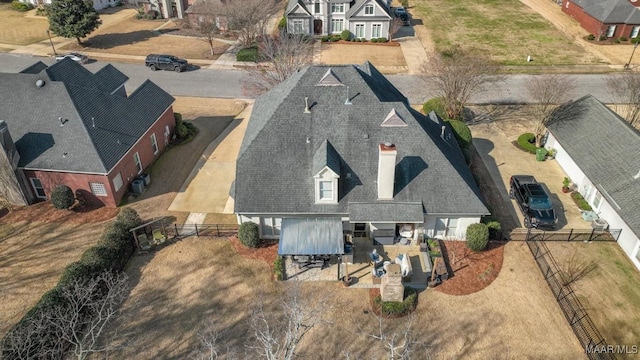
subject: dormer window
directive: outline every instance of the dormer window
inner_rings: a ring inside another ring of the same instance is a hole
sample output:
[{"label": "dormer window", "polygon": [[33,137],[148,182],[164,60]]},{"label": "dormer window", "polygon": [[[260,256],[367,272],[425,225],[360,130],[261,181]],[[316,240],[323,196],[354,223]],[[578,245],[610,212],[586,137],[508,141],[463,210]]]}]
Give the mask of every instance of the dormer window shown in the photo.
[{"label": "dormer window", "polygon": [[374,5],[370,4],[364,7],[364,14],[367,15],[374,15]]},{"label": "dormer window", "polygon": [[338,181],[339,177],[329,169],[325,169],[315,176],[315,203],[336,204],[338,203]]},{"label": "dormer window", "polygon": [[320,180],[319,183],[319,200],[322,201],[332,201],[333,199],[333,181]]}]

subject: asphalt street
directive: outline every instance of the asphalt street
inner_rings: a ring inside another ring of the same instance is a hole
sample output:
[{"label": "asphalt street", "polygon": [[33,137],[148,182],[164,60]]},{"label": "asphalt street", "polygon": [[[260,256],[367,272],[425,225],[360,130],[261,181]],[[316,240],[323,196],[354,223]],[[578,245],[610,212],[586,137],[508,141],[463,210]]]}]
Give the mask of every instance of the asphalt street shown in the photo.
[{"label": "asphalt street", "polygon": [[[149,79],[174,96],[185,96],[223,98],[251,98],[242,88],[243,79],[248,75],[243,70],[201,68],[181,73],[177,73],[170,71],[151,71],[142,64],[118,63],[111,63],[130,78],[126,85],[128,91],[132,91]],[[503,104],[526,103],[530,102],[526,85],[535,75],[505,75],[501,80],[485,87],[472,98],[470,103],[477,104]],[[576,84],[575,89],[569,94],[569,98],[576,99],[588,94],[591,94],[605,103],[611,103],[613,100],[607,86],[607,79],[616,75],[606,74],[570,74]],[[436,95],[419,76],[411,75],[388,75],[387,77],[404,95],[408,97],[411,104],[420,104]],[[51,64],[55,61],[50,58],[46,58],[4,53],[0,53],[0,72],[18,72],[38,61]],[[94,62],[86,65],[87,69],[94,72],[107,64],[103,62]]]}]

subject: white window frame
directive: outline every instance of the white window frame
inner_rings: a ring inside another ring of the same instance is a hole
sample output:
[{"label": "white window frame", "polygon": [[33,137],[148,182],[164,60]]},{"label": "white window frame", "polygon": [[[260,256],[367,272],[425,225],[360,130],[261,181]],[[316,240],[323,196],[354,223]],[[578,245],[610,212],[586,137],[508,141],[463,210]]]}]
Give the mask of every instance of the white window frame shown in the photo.
[{"label": "white window frame", "polygon": [[[344,19],[332,19],[331,22],[331,32],[332,34],[341,33],[344,29]],[[336,24],[340,24],[339,29],[336,30],[337,27]]]},{"label": "white window frame", "polygon": [[[455,218],[437,217],[435,221],[434,232],[434,238],[439,236],[443,239],[446,239],[448,237],[453,237],[457,236],[458,231],[457,230],[459,222],[459,218]],[[439,220],[444,226],[442,229],[438,227]],[[443,231],[440,235],[438,231]]]},{"label": "white window frame", "polygon": [[[329,180],[325,180],[323,179],[318,181],[318,197],[319,201],[323,202],[324,201],[333,201],[334,197],[333,181]],[[329,196],[325,196],[327,192]]]},{"label": "white window frame", "polygon": [[602,195],[599,190],[598,192],[596,189],[593,199],[593,210],[598,210],[600,206],[602,203]]},{"label": "white window frame", "polygon": [[[375,8],[373,4],[366,4],[364,8],[364,15],[367,16],[374,16],[375,14]],[[367,12],[370,11],[370,13]]]},{"label": "white window frame", "polygon": [[331,6],[331,13],[334,14],[344,14],[345,12],[345,4],[343,3],[332,3]]},{"label": "white window frame", "polygon": [[632,30],[630,34],[630,38],[637,38],[640,32],[640,26],[633,26]]},{"label": "white window frame", "polygon": [[[380,23],[372,23],[371,30],[371,38],[378,38],[382,37],[382,24]],[[376,37],[375,35],[375,29],[378,29],[379,32],[378,33]]]},{"label": "white window frame", "polygon": [[[358,38],[365,38],[366,36],[366,28],[364,23],[356,23],[355,26],[355,37]],[[359,29],[361,30],[361,34],[359,34]]]},{"label": "white window frame", "polygon": [[133,157],[134,157],[134,161],[136,166],[138,169],[138,174],[142,173],[143,171],[143,169],[140,157],[138,152],[136,152]]},{"label": "white window frame", "polygon": [[[316,2],[315,4],[314,2],[314,14],[322,14],[322,4],[320,2]],[[319,11],[316,11],[317,10]]]},{"label": "white window frame", "polygon": [[[37,178],[29,178],[31,184],[34,191],[35,197],[41,199],[47,199],[46,193],[43,185],[41,180]],[[35,181],[36,181],[41,185],[37,186],[36,187]],[[40,189],[42,191],[42,195],[38,194]]]},{"label": "white window frame", "polygon": [[260,229],[260,233],[261,237],[268,238],[278,238],[280,234],[281,218],[261,217],[259,223]]},{"label": "white window frame", "polygon": [[606,35],[608,39],[609,38],[614,37],[617,26],[618,25],[610,25],[607,29],[607,31]]},{"label": "white window frame", "polygon": [[293,33],[296,34],[300,34],[304,33],[304,21],[300,19],[297,19],[293,20]]},{"label": "white window frame", "polygon": [[92,193],[93,194],[97,196],[104,196],[104,197],[108,196],[108,195],[105,184],[104,183],[96,182],[90,182],[89,185],[90,188]]},{"label": "white window frame", "polygon": [[155,133],[152,133],[150,137],[151,145],[152,145],[153,153],[154,155],[158,154],[159,150],[157,143],[157,141]]},{"label": "white window frame", "polygon": [[121,173],[119,173],[113,178],[112,182],[114,186],[114,190],[117,192],[123,185],[123,181]]}]

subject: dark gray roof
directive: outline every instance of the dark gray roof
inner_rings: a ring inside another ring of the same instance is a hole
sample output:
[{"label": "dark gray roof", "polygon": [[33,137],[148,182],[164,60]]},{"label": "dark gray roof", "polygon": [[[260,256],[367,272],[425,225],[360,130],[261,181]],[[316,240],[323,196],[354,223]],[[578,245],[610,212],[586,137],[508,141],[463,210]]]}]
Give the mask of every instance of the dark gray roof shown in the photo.
[{"label": "dark gray roof", "polygon": [[338,154],[329,141],[325,140],[320,146],[314,155],[313,160],[313,169],[312,171],[314,175],[319,173],[323,169],[327,167],[332,170],[335,174],[340,175],[340,158]]},{"label": "dark gray roof", "polygon": [[[95,173],[106,174],[162,114],[170,107],[174,100],[171,96],[148,80],[128,97],[110,94],[120,86],[114,79],[127,78],[110,65],[99,75],[94,75],[81,65],[69,60],[63,60],[36,74],[20,73],[0,73],[0,113],[8,125],[21,157],[19,166],[30,169]],[[40,87],[35,84],[41,79],[45,84]]]},{"label": "dark gray roof", "polygon": [[[445,124],[438,118],[430,119],[411,108],[403,95],[368,62],[361,66],[347,65],[306,67],[256,100],[238,157],[235,190],[235,211],[241,213],[349,213],[349,202],[377,202],[378,147],[381,142],[395,143],[398,148],[394,202],[422,202],[427,213],[484,214],[489,213],[480,199],[479,192],[450,129],[446,127],[445,136],[441,138],[441,127]],[[340,176],[338,204],[315,204],[314,183],[314,156],[325,140],[331,144],[340,159]],[[384,127],[380,125],[393,108],[406,122],[406,127]],[[315,86],[330,68],[346,87]],[[310,113],[304,113],[306,96],[310,105]],[[345,104],[348,85],[351,105]]]},{"label": "dark gray roof", "polygon": [[380,201],[377,202],[349,203],[349,221],[354,223],[357,222],[409,222],[422,223],[424,220],[424,210],[421,202],[388,202]]},{"label": "dark gray roof", "polygon": [[22,73],[37,74],[44,70],[49,66],[40,61],[39,61],[34,64],[24,69],[19,73]]},{"label": "dark gray roof", "polygon": [[619,206],[618,214],[636,234],[640,236],[640,178],[634,178],[640,171],[640,133],[614,112],[592,96],[590,95],[561,106],[554,114],[554,121],[548,126],[549,130],[578,166],[609,202],[613,202]]},{"label": "dark gray roof", "polygon": [[620,23],[629,24],[640,24],[640,10],[633,5],[627,0],[575,0],[574,3],[583,9],[584,12],[605,24],[616,24]]},{"label": "dark gray roof", "polygon": [[[371,1],[365,0],[357,0],[354,5],[350,7],[345,16],[348,18],[350,18],[357,12],[366,4]],[[380,0],[371,0],[375,3],[384,11],[386,15],[383,19],[388,20],[391,16],[388,8],[385,3]],[[380,16],[374,17],[368,16],[367,19],[376,20],[381,18]]]},{"label": "dark gray roof", "polygon": [[286,218],[282,219],[280,238],[278,244],[278,255],[321,255],[344,254],[344,244],[341,217],[324,217],[322,218]]}]

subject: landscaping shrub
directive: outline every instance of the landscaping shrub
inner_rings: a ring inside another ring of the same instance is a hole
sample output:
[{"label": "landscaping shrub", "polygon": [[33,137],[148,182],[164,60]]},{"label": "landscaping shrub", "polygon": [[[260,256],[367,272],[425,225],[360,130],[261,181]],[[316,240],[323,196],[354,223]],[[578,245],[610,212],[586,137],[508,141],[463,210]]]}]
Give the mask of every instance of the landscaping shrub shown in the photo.
[{"label": "landscaping shrub", "polygon": [[340,40],[341,39],[341,35],[337,35],[337,34],[335,35],[331,35],[330,39],[332,42],[336,42]]},{"label": "landscaping shrub", "polygon": [[636,43],[640,42],[640,37],[632,39],[631,38],[631,42],[632,44],[636,44]]},{"label": "landscaping shrub", "polygon": [[43,5],[39,5],[36,9],[35,15],[38,16],[48,16],[48,14],[49,4],[41,4]]},{"label": "landscaping shrub", "polygon": [[410,7],[409,6],[409,0],[401,0],[401,5],[406,8]]},{"label": "landscaping shrub", "polygon": [[322,42],[328,42],[330,40],[330,36],[328,35],[324,35],[326,36],[322,36],[321,41]]},{"label": "landscaping shrub", "polygon": [[151,20],[155,20],[159,15],[158,11],[154,10],[151,10],[147,11],[145,18]]},{"label": "landscaping shrub", "polygon": [[446,115],[444,103],[444,99],[441,97],[436,97],[430,99],[424,103],[422,107],[423,113],[428,115],[431,111],[435,111],[437,115],[444,119],[446,118]]},{"label": "landscaping shrub", "polygon": [[620,42],[620,40],[618,39],[614,39],[613,42],[617,44],[621,43]]},{"label": "landscaping shrub", "polygon": [[381,296],[374,297],[374,304],[381,309],[382,315],[404,315],[409,313],[414,310],[417,302],[417,294],[416,290],[410,287],[404,287],[404,298],[402,302],[392,302],[382,301]]},{"label": "landscaping shrub", "polygon": [[26,3],[20,2],[16,0],[16,1],[11,2],[11,8],[17,11],[25,12],[30,10],[34,8],[34,6],[30,3]]},{"label": "landscaping shrub", "polygon": [[469,249],[473,251],[481,251],[485,249],[488,243],[489,231],[487,225],[480,223],[468,225],[466,233],[466,244]]},{"label": "landscaping shrub", "polygon": [[142,224],[142,220],[139,215],[135,210],[131,208],[126,207],[121,209],[118,214],[116,218],[116,223],[120,225],[126,229],[129,230]]},{"label": "landscaping shrub", "polygon": [[281,30],[285,29],[287,25],[287,22],[285,17],[282,17],[278,23],[278,29]]},{"label": "landscaping shrub", "polygon": [[51,195],[51,201],[53,206],[57,209],[67,209],[73,205],[75,201],[74,193],[71,188],[65,185],[58,185],[52,190]]},{"label": "landscaping shrub", "polygon": [[356,38],[355,40],[356,42],[360,42],[363,40],[359,38]]},{"label": "landscaping shrub", "polygon": [[280,281],[285,280],[285,262],[283,258],[284,257],[278,256],[274,262],[274,272],[276,279],[276,280]]},{"label": "landscaping shrub", "polygon": [[602,35],[599,37],[599,41],[603,41],[607,40],[607,39],[606,35]]},{"label": "landscaping shrub", "polygon": [[494,220],[487,223],[486,224],[487,227],[489,232],[489,239],[496,240],[501,240],[499,237],[501,230],[501,226],[500,222]]},{"label": "landscaping shrub", "polygon": [[624,36],[622,36],[618,39],[621,41],[627,41],[628,39]]},{"label": "landscaping shrub", "polygon": [[580,193],[576,192],[572,192],[571,196],[574,201],[579,208],[584,211],[592,211],[592,207],[589,204],[583,197]]},{"label": "landscaping shrub", "polygon": [[470,130],[468,126],[464,122],[457,120],[446,120],[452,128],[455,138],[459,145],[462,150],[465,151],[469,149],[472,142],[472,135]]},{"label": "landscaping shrub", "polygon": [[529,152],[530,153],[535,154],[537,149],[535,145],[535,135],[532,133],[525,133],[521,135],[520,135],[517,140],[517,144],[524,150]]},{"label": "landscaping shrub", "polygon": [[587,41],[588,40],[592,41],[595,40],[595,36],[593,34],[589,34],[587,37]]},{"label": "landscaping shrub", "polygon": [[350,39],[351,35],[351,33],[350,31],[345,29],[341,32],[340,37],[341,39],[346,41]]},{"label": "landscaping shrub", "polygon": [[255,47],[252,47],[248,48],[242,49],[237,53],[236,58],[237,61],[252,62],[256,62],[256,61],[258,57],[258,49]]},{"label": "landscaping shrub", "polygon": [[240,225],[238,233],[239,240],[247,247],[256,248],[259,244],[260,240],[259,235],[259,229],[257,224],[252,222],[245,222]]}]

